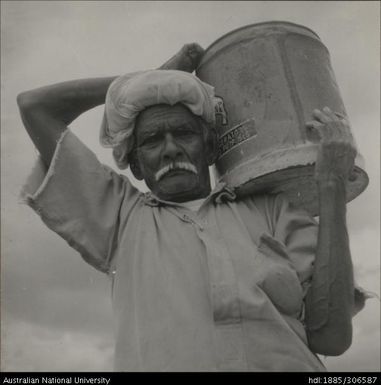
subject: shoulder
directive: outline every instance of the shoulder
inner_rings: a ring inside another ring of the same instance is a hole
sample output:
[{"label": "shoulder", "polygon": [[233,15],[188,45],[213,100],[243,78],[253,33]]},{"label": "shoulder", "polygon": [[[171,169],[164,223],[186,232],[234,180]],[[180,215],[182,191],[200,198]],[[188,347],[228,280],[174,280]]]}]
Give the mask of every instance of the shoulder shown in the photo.
[{"label": "shoulder", "polygon": [[257,194],[253,194],[237,198],[237,203],[248,207],[254,209],[254,208],[267,215],[273,215],[278,213],[284,208],[289,207],[289,202],[285,194],[281,193],[259,193]]}]

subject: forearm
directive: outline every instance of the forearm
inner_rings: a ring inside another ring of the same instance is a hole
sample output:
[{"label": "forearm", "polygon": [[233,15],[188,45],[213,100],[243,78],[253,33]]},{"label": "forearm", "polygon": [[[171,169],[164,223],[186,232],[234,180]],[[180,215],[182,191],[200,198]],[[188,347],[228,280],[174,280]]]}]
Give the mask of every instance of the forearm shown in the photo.
[{"label": "forearm", "polygon": [[104,103],[108,87],[116,77],[108,77],[106,78],[99,78],[75,80],[51,85],[24,92],[18,95],[17,101],[20,109],[20,113],[25,127],[28,133],[46,165],[49,165],[55,149],[56,144],[62,133],[73,120],[86,111]]},{"label": "forearm", "polygon": [[340,178],[318,181],[319,201],[319,232],[316,256],[312,281],[306,300],[306,313],[307,335],[311,349],[318,353],[328,355],[337,355],[342,353],[350,346],[352,334],[351,316],[353,307],[354,290],[353,281],[353,273],[346,222],[346,203],[345,182]]},{"label": "forearm", "polygon": [[45,113],[67,125],[69,124],[81,114],[86,111],[104,103],[107,90],[111,83],[116,77],[106,77],[104,78],[80,79],[55,84],[39,88],[21,93],[18,97],[18,104],[22,110],[35,109],[40,109]]}]

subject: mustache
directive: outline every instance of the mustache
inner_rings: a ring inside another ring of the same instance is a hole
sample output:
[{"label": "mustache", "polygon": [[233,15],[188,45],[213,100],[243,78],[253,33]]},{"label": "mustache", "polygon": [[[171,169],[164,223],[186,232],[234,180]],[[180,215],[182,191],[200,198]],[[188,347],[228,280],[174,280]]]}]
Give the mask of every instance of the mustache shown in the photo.
[{"label": "mustache", "polygon": [[175,170],[185,170],[193,173],[197,175],[197,171],[196,167],[192,164],[188,162],[173,162],[161,168],[155,175],[155,180],[158,181],[166,174],[170,171]]}]

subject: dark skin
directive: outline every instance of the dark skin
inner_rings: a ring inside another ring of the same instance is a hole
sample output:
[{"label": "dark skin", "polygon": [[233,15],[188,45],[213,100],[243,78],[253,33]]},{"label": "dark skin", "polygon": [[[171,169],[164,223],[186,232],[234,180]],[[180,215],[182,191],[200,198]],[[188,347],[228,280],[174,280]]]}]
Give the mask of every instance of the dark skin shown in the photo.
[{"label": "dark skin", "polygon": [[[346,184],[353,167],[356,151],[347,121],[334,113],[327,107],[322,110],[313,110],[312,121],[307,123],[308,128],[317,131],[321,138],[315,169],[315,177],[318,189],[320,206],[319,234],[312,282],[305,301],[306,329],[309,347],[313,352],[325,355],[340,355],[351,345],[353,301],[354,296],[353,273],[346,222]],[[184,108],[166,106],[148,109],[139,116],[136,134],[137,146],[130,160],[133,173],[140,179],[144,179],[153,192],[160,198],[180,202],[206,197],[210,191],[210,182],[207,170],[215,156],[213,140],[205,139],[198,120]],[[50,164],[57,142],[68,125],[82,113],[104,103],[107,89],[115,77],[107,78],[85,79],[61,83],[25,92],[18,96],[20,111],[26,129],[46,165]],[[193,71],[202,57],[203,50],[198,44],[188,44],[176,55],[163,65],[163,68]],[[157,182],[154,177],[155,173],[167,163],[177,159],[190,163],[196,167],[197,173],[181,171],[170,173]]]},{"label": "dark skin", "polygon": [[[140,114],[137,121],[135,134],[136,142],[136,147],[131,160],[131,169],[137,179],[144,179],[147,185],[153,193],[161,199],[178,202],[188,201],[202,198],[207,196],[211,190],[208,165],[213,164],[215,156],[215,139],[210,135],[204,135],[207,128],[202,125],[200,119],[191,113],[185,106],[179,104],[174,106],[164,105],[159,105],[148,108]],[[177,162],[185,162],[195,166],[197,173],[182,169],[176,168],[166,173],[160,180],[156,180],[155,175],[159,170],[169,164]]]},{"label": "dark skin", "polygon": [[354,284],[353,272],[346,221],[346,185],[351,175],[354,165],[356,150],[348,121],[338,114],[331,111],[327,106],[321,110],[315,109],[312,114],[313,120],[307,123],[307,127],[318,132],[321,139],[315,167],[315,179],[318,187],[319,207],[319,228],[316,258],[311,287],[306,298],[306,314],[307,334],[309,345],[314,352],[326,355],[340,355],[350,347],[352,340],[352,320],[354,301]]}]

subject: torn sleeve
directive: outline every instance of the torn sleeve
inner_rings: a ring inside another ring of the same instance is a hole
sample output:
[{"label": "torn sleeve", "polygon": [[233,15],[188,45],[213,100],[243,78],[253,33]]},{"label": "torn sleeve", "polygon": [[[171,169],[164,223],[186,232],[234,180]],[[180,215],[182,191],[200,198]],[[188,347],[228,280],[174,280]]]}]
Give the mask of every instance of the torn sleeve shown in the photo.
[{"label": "torn sleeve", "polygon": [[[62,135],[57,144],[50,166],[46,167],[39,157],[20,194],[21,201],[31,207],[48,227],[67,241],[69,245],[80,253],[84,260],[100,271],[108,272],[111,260],[118,244],[118,233],[121,216],[127,213],[121,211],[122,205],[125,212],[139,196],[139,191],[131,185],[127,178],[118,174],[108,167],[100,163],[94,153],[83,144],[68,128]],[[124,205],[125,200],[130,202]]]}]

